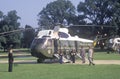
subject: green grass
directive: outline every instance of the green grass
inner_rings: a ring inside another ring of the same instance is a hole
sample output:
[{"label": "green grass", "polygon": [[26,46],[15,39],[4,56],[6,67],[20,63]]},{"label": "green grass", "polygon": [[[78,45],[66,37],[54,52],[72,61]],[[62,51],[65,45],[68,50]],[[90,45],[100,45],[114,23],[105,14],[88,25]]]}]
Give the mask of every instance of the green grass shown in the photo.
[{"label": "green grass", "polygon": [[116,53],[112,53],[108,54],[105,52],[96,52],[98,53],[94,53],[94,59],[97,60],[120,60],[120,54]]},{"label": "green grass", "polygon": [[[108,54],[105,52],[95,52],[94,55],[94,60],[120,60],[120,54],[116,53],[112,53]],[[37,58],[35,57],[30,56],[32,57],[14,57],[15,60],[37,60]],[[6,58],[0,58],[0,60],[9,60]],[[1,53],[0,55],[6,55],[7,56],[6,52],[5,54]],[[17,55],[12,54],[15,56]],[[23,52],[23,54],[24,54],[24,53]],[[79,59],[79,58],[78,57],[78,59]]]},{"label": "green grass", "polygon": [[[60,64],[52,63],[50,64],[15,64],[13,67],[13,72],[8,72],[8,64],[0,64],[0,79],[120,79],[120,74],[119,76],[120,70],[120,65],[101,65],[89,66],[86,64],[83,65],[79,64]],[[118,53],[114,53],[108,54],[105,52],[95,52],[94,57],[95,60],[120,60],[120,55]],[[36,58],[32,57],[24,57],[20,58],[18,57],[13,58],[16,60],[37,60]],[[0,61],[5,60],[7,60],[7,58],[0,58]]]},{"label": "green grass", "polygon": [[61,64],[63,65],[59,64],[19,64],[13,67],[13,72],[7,72],[8,66],[7,64],[1,64],[0,67],[0,79],[120,79],[120,74],[119,76],[120,69],[120,65],[99,65],[93,66],[83,65],[67,64]]},{"label": "green grass", "polygon": [[[14,60],[37,60],[37,58],[35,57],[14,57]],[[0,58],[0,61],[7,61],[9,59],[7,58]]]}]

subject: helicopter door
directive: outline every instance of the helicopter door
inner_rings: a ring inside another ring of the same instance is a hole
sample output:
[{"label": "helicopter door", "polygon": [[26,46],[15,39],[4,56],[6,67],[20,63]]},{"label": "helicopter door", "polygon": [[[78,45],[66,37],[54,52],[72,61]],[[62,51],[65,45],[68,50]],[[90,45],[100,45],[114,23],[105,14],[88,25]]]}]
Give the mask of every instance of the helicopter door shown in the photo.
[{"label": "helicopter door", "polygon": [[78,44],[76,40],[75,42],[75,49],[77,53],[78,51]]},{"label": "helicopter door", "polygon": [[57,53],[58,49],[58,44],[57,39],[54,39],[54,53]]}]

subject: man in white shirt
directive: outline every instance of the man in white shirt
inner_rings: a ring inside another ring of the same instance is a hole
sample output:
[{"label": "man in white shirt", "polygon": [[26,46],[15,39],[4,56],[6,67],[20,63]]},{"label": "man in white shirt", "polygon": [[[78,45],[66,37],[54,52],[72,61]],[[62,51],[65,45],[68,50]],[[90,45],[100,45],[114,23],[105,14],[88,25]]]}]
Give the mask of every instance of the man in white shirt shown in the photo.
[{"label": "man in white shirt", "polygon": [[93,52],[94,54],[93,48],[89,46],[88,55],[89,65],[92,65],[90,64],[95,65],[93,62]]}]

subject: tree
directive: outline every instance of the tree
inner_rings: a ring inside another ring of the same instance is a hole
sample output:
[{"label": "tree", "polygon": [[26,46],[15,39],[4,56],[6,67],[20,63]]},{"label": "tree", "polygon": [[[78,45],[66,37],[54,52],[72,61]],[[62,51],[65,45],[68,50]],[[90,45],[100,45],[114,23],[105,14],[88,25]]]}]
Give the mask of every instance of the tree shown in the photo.
[{"label": "tree", "polygon": [[4,12],[0,11],[0,22],[3,18],[3,13]]},{"label": "tree", "polygon": [[23,47],[25,47],[29,48],[35,36],[35,31],[31,26],[27,25],[26,24],[25,29],[28,29],[24,31],[23,34],[22,43]]},{"label": "tree", "polygon": [[[117,2],[117,0],[85,0],[85,2],[80,2],[78,6],[77,5],[77,10],[79,13],[79,15],[81,15],[85,17],[85,19],[86,19],[92,23],[90,24],[100,25],[101,28],[97,29],[96,28],[97,34],[95,35],[99,35],[98,34],[102,36],[104,39],[104,37],[106,34],[107,33],[107,35],[111,35],[109,34],[114,33],[115,36],[116,34],[117,29],[115,32],[114,29],[111,29],[113,30],[108,32],[108,30],[109,28],[104,29],[103,26],[104,25],[111,26],[115,26],[114,28],[116,28],[116,24],[115,21],[116,19],[115,14],[117,10],[117,8],[115,6]],[[100,47],[103,48],[103,43],[106,41],[104,40],[100,40],[103,41],[99,44],[101,44]]]},{"label": "tree", "polygon": [[90,21],[92,23],[98,25],[109,25],[107,24],[111,25],[111,22],[113,18],[113,14],[115,10],[113,9],[114,3],[116,1],[112,0],[85,0],[85,2],[80,2],[77,8],[77,10],[79,13],[79,14],[84,16],[85,18],[86,19]]},{"label": "tree", "polygon": [[64,23],[65,20],[68,25],[72,23],[73,25],[75,21],[74,21],[76,18],[75,12],[75,8],[72,3],[68,0],[58,0],[50,3],[44,8],[43,9],[38,15],[39,18],[38,21],[39,26],[42,26],[40,28],[48,29],[53,28],[53,26],[57,23],[65,24]]},{"label": "tree", "polygon": [[[3,16],[3,12],[1,10],[0,13],[0,33],[2,32],[2,28],[1,30],[2,24]],[[2,48],[2,43],[1,45],[2,41],[4,44],[6,41],[6,39],[2,36],[0,36],[0,48]]]},{"label": "tree", "polygon": [[[9,12],[8,13],[7,15],[3,15],[3,19],[1,19],[0,24],[0,31],[1,33],[4,32],[12,31],[17,30],[19,29],[20,23],[17,21],[21,18],[18,16],[17,17],[17,12],[14,10]],[[20,44],[20,33],[16,32],[17,33],[9,33],[6,35],[1,36],[0,40],[1,39],[2,46],[5,48],[10,45],[11,45],[11,44],[15,46],[13,47],[18,47]]]},{"label": "tree", "polygon": [[114,14],[113,18],[114,16],[113,21],[116,26],[117,26],[117,31],[118,29],[117,33],[120,37],[120,1],[118,0],[116,0],[114,7],[115,12],[114,10]]}]

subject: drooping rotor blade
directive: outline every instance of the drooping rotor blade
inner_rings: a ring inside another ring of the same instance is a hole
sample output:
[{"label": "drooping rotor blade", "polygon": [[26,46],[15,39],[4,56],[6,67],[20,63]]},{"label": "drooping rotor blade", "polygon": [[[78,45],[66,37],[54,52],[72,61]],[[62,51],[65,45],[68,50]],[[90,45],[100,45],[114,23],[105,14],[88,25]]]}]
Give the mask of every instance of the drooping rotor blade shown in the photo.
[{"label": "drooping rotor blade", "polygon": [[59,38],[58,31],[59,33],[60,26],[55,26],[54,31],[53,29],[53,34],[54,38]]},{"label": "drooping rotor blade", "polygon": [[[16,30],[15,30],[4,32],[0,33],[0,36],[5,36],[9,34],[18,32],[26,30],[30,30],[34,28],[28,28],[22,29],[24,28]],[[35,27],[35,29],[36,29],[36,28]]]}]

